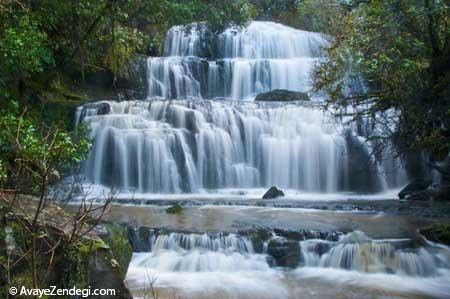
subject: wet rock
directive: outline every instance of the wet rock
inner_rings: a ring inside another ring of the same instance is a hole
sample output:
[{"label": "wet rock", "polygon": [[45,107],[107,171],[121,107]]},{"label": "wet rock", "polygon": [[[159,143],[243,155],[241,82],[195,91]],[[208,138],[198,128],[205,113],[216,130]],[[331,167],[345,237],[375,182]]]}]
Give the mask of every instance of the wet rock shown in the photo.
[{"label": "wet rock", "polygon": [[372,162],[371,155],[366,145],[350,130],[346,130],[344,135],[347,146],[347,155],[352,158],[348,160],[348,180],[345,187],[354,192],[363,193],[372,193],[381,192],[383,189],[381,180],[379,179],[378,170],[375,164]]},{"label": "wet rock", "polygon": [[90,270],[89,273],[89,284],[92,288],[101,289],[115,289],[115,296],[100,296],[96,297],[92,296],[91,298],[132,298],[130,291],[126,287],[123,280],[124,274],[120,267],[119,263],[114,259],[109,248],[99,248],[89,256],[89,262],[88,266]]},{"label": "wet rock", "polygon": [[433,192],[430,190],[422,190],[424,191],[420,191],[414,192],[407,196],[406,200],[422,201],[426,201],[431,200],[433,196]]},{"label": "wet rock", "polygon": [[428,179],[418,178],[419,179],[415,179],[411,182],[398,193],[399,199],[403,199],[413,194],[413,193],[417,193],[423,191],[424,191],[430,186],[432,182]]},{"label": "wet rock", "polygon": [[151,241],[150,243],[151,236],[153,232],[152,229],[150,229],[145,227],[133,228],[135,227],[128,226],[128,238],[134,252],[143,252],[150,251],[151,249]]},{"label": "wet rock", "polygon": [[420,229],[420,233],[426,238],[429,240],[436,242],[443,243],[447,245],[450,245],[450,223],[434,223],[436,224],[431,224],[424,227],[424,228]]},{"label": "wet rock", "polygon": [[263,251],[264,242],[269,239],[272,235],[271,230],[267,228],[259,228],[261,229],[257,229],[249,231],[239,231],[239,234],[248,236],[252,242],[255,252],[260,253],[264,252]]},{"label": "wet rock", "polygon": [[96,103],[92,103],[84,105],[79,118],[79,122],[80,122],[87,116],[91,114],[92,114],[93,109],[95,111],[94,114],[99,115],[105,115],[109,113],[110,111],[110,106],[108,103],[104,102],[100,102]]},{"label": "wet rock", "polygon": [[284,102],[291,101],[310,101],[309,97],[306,93],[300,92],[291,91],[282,89],[278,89],[264,93],[258,94],[255,99],[255,101],[280,101]]},{"label": "wet rock", "polygon": [[289,240],[283,237],[274,237],[269,241],[267,249],[267,253],[272,256],[275,261],[277,266],[293,268],[297,267],[300,261],[300,249],[299,242],[294,240]]},{"label": "wet rock", "polygon": [[263,195],[263,199],[273,199],[278,197],[285,196],[284,192],[280,190],[275,186],[273,186],[269,188],[267,192]]},{"label": "wet rock", "polygon": [[447,186],[439,186],[435,191],[433,195],[433,197],[435,200],[442,201],[450,201],[450,185],[445,185]]},{"label": "wet rock", "polygon": [[140,92],[147,93],[147,55],[137,55],[122,66],[119,72],[116,84],[117,88],[123,88],[135,90]]}]

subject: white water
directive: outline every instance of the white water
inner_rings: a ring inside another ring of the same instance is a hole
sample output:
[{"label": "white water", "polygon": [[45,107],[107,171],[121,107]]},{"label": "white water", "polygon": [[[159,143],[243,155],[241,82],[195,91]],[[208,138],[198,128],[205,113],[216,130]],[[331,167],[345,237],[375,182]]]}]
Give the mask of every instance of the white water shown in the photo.
[{"label": "white water", "polygon": [[[310,105],[291,104],[287,105],[247,103],[243,104],[203,100],[198,102],[182,101],[145,101],[109,102],[111,109],[108,115],[89,115],[82,120],[92,127],[92,137],[96,142],[88,160],[84,165],[84,172],[89,180],[96,185],[117,186],[124,192],[147,193],[165,193],[198,192],[205,189],[236,188],[265,188],[272,185],[307,192],[333,192],[352,191],[351,177],[361,176],[360,169],[349,169],[348,142],[343,135],[345,128],[330,119],[320,109]],[[356,187],[371,191],[386,191],[388,186],[382,173],[373,168],[371,175],[367,175]],[[369,158],[362,160],[361,168],[371,168]],[[367,156],[368,149],[361,143],[360,153]],[[404,178],[404,171],[400,168],[393,170]],[[355,137],[353,142],[361,142]]]},{"label": "white water", "polygon": [[[445,298],[450,295],[450,253],[448,249],[430,244],[425,247],[411,248],[405,247],[409,240],[372,240],[359,231],[343,236],[336,242],[315,239],[302,241],[302,257],[306,262],[293,271],[289,270],[269,267],[265,254],[255,253],[250,241],[246,238],[235,235],[178,234],[162,235],[150,238],[152,252],[135,253],[127,275],[127,284],[136,290],[142,289],[150,280],[155,279],[154,288],[164,295],[164,290],[171,289],[183,298],[238,298],[298,298],[309,297],[330,298],[330,295],[341,296],[355,294],[361,298],[368,296],[364,292],[370,289],[369,298],[380,293],[391,298],[430,297]],[[328,284],[334,291],[327,293],[322,290]],[[325,264],[321,264],[318,252],[322,254]],[[398,270],[387,268],[393,265],[398,265]],[[322,246],[311,246],[320,242]],[[354,247],[342,247],[343,244]]]},{"label": "white water", "polygon": [[405,240],[387,240],[373,241],[361,232],[356,231],[341,237],[338,242],[333,242],[321,240],[307,240],[299,242],[302,254],[302,265],[309,267],[334,268],[340,268],[362,272],[369,272],[394,273],[399,275],[422,276],[436,276],[440,265],[446,268],[450,267],[450,252],[444,249],[432,248],[438,252],[436,254],[424,248],[405,250],[397,250],[395,246],[401,246]]},{"label": "white water", "polygon": [[[176,26],[170,29],[165,40],[164,57],[152,57],[148,59],[148,73],[149,97],[157,97],[183,99],[188,98],[192,99],[222,97],[234,100],[250,99],[259,93],[277,89],[286,89],[307,92],[311,90],[310,74],[315,63],[322,56],[322,49],[328,45],[326,38],[321,34],[298,30],[272,22],[260,22],[254,21],[244,30],[228,29],[217,37],[207,40],[207,29],[203,23],[191,25],[189,29],[184,26]],[[216,45],[218,53],[213,54],[213,60],[206,57],[205,43]]]},{"label": "white water", "polygon": [[[313,104],[279,104],[200,100],[174,100],[109,102],[110,110],[107,115],[97,115],[91,107],[79,108],[77,122],[83,121],[90,125],[95,145],[83,169],[88,182],[97,185],[118,187],[121,193],[151,194],[200,193],[204,190],[239,188],[266,188],[274,185],[307,193],[363,192],[367,193],[382,192],[399,187],[406,182],[405,172],[396,159],[386,159],[376,168],[369,156],[370,144],[332,119]],[[327,41],[321,34],[298,30],[270,22],[253,22],[243,30],[229,29],[215,37],[210,36],[204,23],[187,26],[176,26],[169,30],[165,40],[164,57],[148,58],[149,97],[180,98],[226,97],[237,100],[243,100],[260,92],[279,88],[310,91],[310,71],[316,60],[320,58]],[[208,43],[215,43],[218,50],[214,61],[204,59]],[[350,155],[349,144],[356,148],[356,154]]]},{"label": "white water", "polygon": [[[276,104],[203,100],[199,101],[178,100],[174,101],[147,101],[107,102],[111,109],[107,115],[98,115],[91,107],[79,108],[77,122],[83,121],[90,125],[95,145],[83,169],[88,182],[97,185],[118,187],[121,194],[157,194],[200,193],[204,190],[239,188],[266,188],[272,185],[308,193],[362,192],[367,193],[382,192],[399,187],[406,182],[405,172],[395,159],[384,159],[383,163],[375,167],[369,156],[370,144],[364,144],[364,140],[332,119],[313,104]],[[298,30],[270,22],[253,22],[243,30],[229,29],[215,37],[210,35],[204,23],[188,26],[176,26],[169,30],[165,40],[164,57],[148,58],[149,97],[178,98],[226,97],[237,100],[243,100],[260,92],[279,88],[310,91],[310,71],[316,60],[320,58],[327,41],[321,34]],[[217,48],[215,60],[206,60],[208,43],[215,43]],[[350,155],[349,144],[356,148],[356,154]]]}]

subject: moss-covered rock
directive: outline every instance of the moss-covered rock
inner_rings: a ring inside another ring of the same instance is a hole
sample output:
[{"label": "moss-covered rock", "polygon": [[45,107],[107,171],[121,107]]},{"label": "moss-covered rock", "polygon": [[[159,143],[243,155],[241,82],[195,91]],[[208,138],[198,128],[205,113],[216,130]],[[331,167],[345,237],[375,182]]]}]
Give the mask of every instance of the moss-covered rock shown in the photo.
[{"label": "moss-covered rock", "polygon": [[172,214],[177,214],[181,213],[183,209],[181,205],[177,204],[175,205],[174,205],[170,207],[165,210],[167,212],[165,213]]},{"label": "moss-covered rock", "polygon": [[101,289],[115,289],[116,292],[114,296],[101,296],[95,297],[91,296],[91,298],[121,298],[125,299],[132,298],[130,291],[124,286],[123,277],[124,273],[116,259],[114,257],[111,250],[107,247],[103,248],[99,248],[89,255],[88,267],[89,273],[89,284],[92,288]]},{"label": "moss-covered rock", "polygon": [[280,89],[275,90],[264,93],[258,94],[255,99],[255,101],[279,101],[283,102],[294,101],[310,101],[309,97],[306,93],[302,92],[298,92]]},{"label": "moss-covered rock", "polygon": [[269,241],[267,249],[268,254],[272,256],[276,262],[277,265],[283,267],[288,267],[293,268],[297,267],[300,261],[300,249],[299,242],[294,240],[289,240],[284,237],[274,237]]},{"label": "moss-covered rock", "polygon": [[425,226],[424,228],[420,229],[420,233],[429,240],[436,242],[443,243],[447,245],[450,245],[450,223],[436,223]]},{"label": "moss-covered rock", "polygon": [[133,250],[129,241],[128,236],[127,228],[117,224],[109,223],[106,225],[107,235],[102,238],[110,249],[115,259],[120,266],[123,279],[125,276],[132,256]]}]

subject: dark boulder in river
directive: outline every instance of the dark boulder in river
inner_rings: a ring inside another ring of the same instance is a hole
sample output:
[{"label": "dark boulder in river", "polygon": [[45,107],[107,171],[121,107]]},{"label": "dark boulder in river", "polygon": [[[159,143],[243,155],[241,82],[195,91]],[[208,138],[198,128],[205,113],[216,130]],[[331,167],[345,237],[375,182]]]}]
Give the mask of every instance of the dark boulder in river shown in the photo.
[{"label": "dark boulder in river", "polygon": [[420,234],[421,234],[429,240],[436,242],[443,243],[447,245],[450,245],[450,224],[448,223],[433,223],[428,225],[421,229],[420,230]]},{"label": "dark boulder in river", "polygon": [[439,186],[439,188],[435,191],[434,196],[433,195],[434,200],[443,201],[450,201],[450,185],[442,185],[444,186]]},{"label": "dark boulder in river", "polygon": [[271,199],[283,196],[285,195],[283,191],[279,190],[276,186],[273,186],[269,188],[267,192],[263,195],[263,199]]},{"label": "dark boulder in river", "polygon": [[419,179],[415,179],[411,182],[398,193],[398,195],[400,199],[404,199],[404,198],[412,195],[419,192],[424,191],[430,186],[432,182],[428,179],[418,178]]},{"label": "dark boulder in river", "polygon": [[426,201],[431,200],[434,196],[434,192],[431,190],[424,190],[420,191],[414,192],[408,195],[407,195],[406,199],[411,201]]},{"label": "dark boulder in river", "polygon": [[293,101],[310,101],[309,97],[306,93],[300,92],[291,91],[282,89],[278,89],[264,93],[258,94],[255,99],[255,101],[280,101],[284,102]]}]

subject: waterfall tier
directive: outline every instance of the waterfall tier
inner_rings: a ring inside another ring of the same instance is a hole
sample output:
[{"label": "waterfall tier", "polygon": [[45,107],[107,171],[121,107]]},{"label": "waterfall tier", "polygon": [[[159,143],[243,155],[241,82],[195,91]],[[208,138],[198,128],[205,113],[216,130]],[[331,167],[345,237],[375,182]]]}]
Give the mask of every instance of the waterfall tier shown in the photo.
[{"label": "waterfall tier", "polygon": [[[91,108],[83,119],[92,129],[92,137],[96,142],[83,168],[87,179],[96,184],[119,187],[124,191],[147,193],[167,193],[196,192],[203,189],[268,187],[272,185],[311,192],[329,192],[362,190],[369,191],[382,191],[386,186],[385,177],[371,165],[367,147],[351,134],[344,135],[345,129],[337,123],[333,123],[322,111],[311,104],[306,105],[295,103],[287,105],[268,103],[235,103],[205,100],[201,101],[146,101],[108,102],[109,113],[97,116]],[[350,160],[348,156],[350,147],[355,143],[359,145],[351,151],[359,153]],[[356,161],[360,167],[351,167]]]},{"label": "waterfall tier", "polygon": [[[356,231],[345,235],[341,235],[337,241],[332,241],[324,239],[306,239],[299,241],[301,261],[297,268],[309,267],[326,268],[332,268],[357,271],[363,273],[380,273],[422,277],[433,276],[438,276],[441,269],[450,269],[450,248],[428,244],[424,246],[419,246],[409,239],[389,240],[374,240],[369,238],[362,232]],[[270,268],[269,262],[272,258],[267,253],[267,246],[262,247],[262,252],[255,252],[252,241],[247,237],[234,234],[225,235],[220,233],[198,234],[186,233],[155,234],[149,233],[150,253],[139,253],[140,257],[135,261],[138,265],[165,271],[189,271],[193,272],[224,271],[264,271]],[[280,238],[274,235],[263,243],[267,244],[272,238]],[[290,250],[297,250],[297,246]],[[285,254],[294,254],[289,251]]]},{"label": "waterfall tier", "polygon": [[[259,93],[277,89],[284,89],[307,92],[311,90],[310,74],[315,63],[322,55],[322,50],[328,43],[322,34],[298,30],[279,24],[271,22],[255,22],[243,29],[230,28],[217,36],[211,34],[205,24],[201,23],[184,26],[175,26],[168,31],[164,45],[164,57],[152,57],[148,59],[148,80],[149,98],[159,97],[175,99],[224,98],[239,100],[251,98]],[[211,49],[215,49],[215,53],[211,54]]]}]

